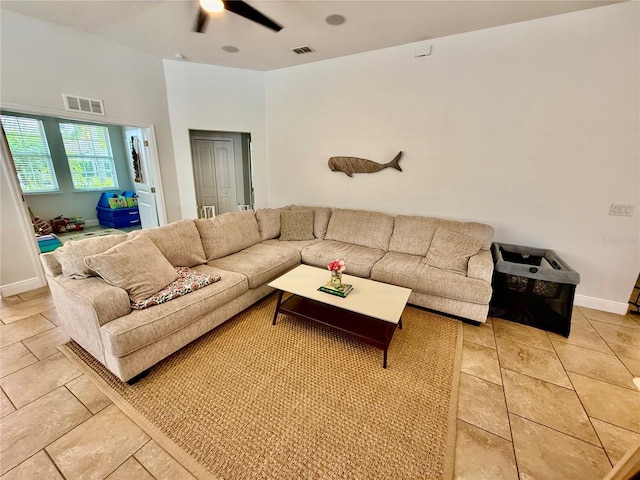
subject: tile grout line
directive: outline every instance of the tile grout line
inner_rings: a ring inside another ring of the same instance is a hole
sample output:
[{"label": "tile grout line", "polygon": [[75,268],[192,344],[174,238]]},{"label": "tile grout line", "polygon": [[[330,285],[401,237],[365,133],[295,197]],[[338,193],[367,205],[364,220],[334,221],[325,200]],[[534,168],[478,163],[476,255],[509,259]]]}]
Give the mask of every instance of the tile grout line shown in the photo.
[{"label": "tile grout line", "polygon": [[600,447],[604,452],[612,468],[614,464],[612,461],[610,456],[605,447],[599,434],[592,421],[592,418],[596,418],[590,416],[582,399],[575,388],[575,386],[561,360],[560,361],[562,366],[566,373],[573,390],[588,420],[591,427],[596,435],[597,438],[600,443]]},{"label": "tile grout line", "polygon": [[9,396],[2,386],[0,384],[0,390],[1,388],[2,392],[7,399],[10,403],[14,410],[15,411],[11,412],[3,417],[1,418],[4,418],[19,410]]},{"label": "tile grout line", "polygon": [[42,450],[49,459],[53,465],[55,469],[59,472],[62,478],[65,479],[67,478],[60,469],[49,453],[44,446]]},{"label": "tile grout line", "polygon": [[[158,478],[154,475],[152,473],[145,465],[136,455],[146,446],[154,440],[150,437],[148,441],[145,443],[129,457],[135,460],[153,479],[157,479]],[[174,459],[179,465],[183,465],[172,457],[170,458]]]},{"label": "tile grout line", "polygon": [[[634,379],[635,375],[629,369],[625,363],[615,351],[611,346],[611,343],[606,340],[595,327],[591,324],[591,320],[583,314],[583,315],[589,324],[600,338],[607,346],[611,351],[627,370],[631,374]],[[615,345],[619,345],[625,348],[630,348],[635,349],[634,347],[630,347],[626,345],[614,344]],[[610,324],[605,322],[599,322],[608,325],[619,326],[615,324]]]},{"label": "tile grout line", "polygon": [[[565,366],[563,361],[558,352],[556,346],[552,343],[553,347],[562,367],[570,380],[568,373],[573,373],[590,379],[599,381],[614,386],[624,388],[635,391],[635,389],[606,380],[598,377],[598,378],[581,372],[570,370]],[[614,353],[614,355],[631,376],[633,379],[633,375],[619,357]],[[571,390],[577,392],[573,386],[573,382],[571,382],[572,386]],[[596,352],[599,353],[605,354],[604,352]],[[570,345],[578,347],[580,347],[576,345]],[[589,350],[595,352],[594,350]]]},{"label": "tile grout line", "polygon": [[517,478],[520,478],[520,467],[516,450],[515,446],[514,435],[513,429],[510,417],[509,405],[507,400],[505,387],[504,384],[503,367],[500,360],[500,354],[498,348],[498,344],[495,330],[495,326],[492,320],[492,324],[491,326],[494,339],[494,342],[496,346],[496,356],[497,356],[499,372],[502,384],[501,387],[504,399],[507,418],[509,426],[509,432],[511,437],[511,441],[510,441],[515,463]]}]

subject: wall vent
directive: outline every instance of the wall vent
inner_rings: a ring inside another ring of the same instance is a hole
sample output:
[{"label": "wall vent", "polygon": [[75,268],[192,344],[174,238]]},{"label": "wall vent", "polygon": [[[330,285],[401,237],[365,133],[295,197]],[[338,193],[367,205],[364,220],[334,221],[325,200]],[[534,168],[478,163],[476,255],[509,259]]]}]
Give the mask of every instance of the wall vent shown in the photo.
[{"label": "wall vent", "polygon": [[103,102],[100,100],[81,97],[66,94],[62,94],[63,96],[65,108],[68,111],[87,113],[97,115],[105,116]]},{"label": "wall vent", "polygon": [[303,46],[295,47],[291,49],[293,52],[299,55],[301,54],[305,54],[315,52],[315,50],[310,47],[311,46],[305,45]]}]

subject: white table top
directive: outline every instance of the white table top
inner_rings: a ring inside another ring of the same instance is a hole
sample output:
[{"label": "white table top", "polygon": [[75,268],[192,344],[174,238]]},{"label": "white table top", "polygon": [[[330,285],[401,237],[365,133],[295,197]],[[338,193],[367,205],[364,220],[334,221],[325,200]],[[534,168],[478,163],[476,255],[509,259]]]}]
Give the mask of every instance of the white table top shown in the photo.
[{"label": "white table top", "polygon": [[310,299],[358,313],[389,322],[397,324],[411,293],[410,289],[343,274],[342,283],[353,284],[353,289],[345,298],[318,291],[319,287],[330,282],[330,270],[304,265],[300,265],[269,283],[271,287]]}]

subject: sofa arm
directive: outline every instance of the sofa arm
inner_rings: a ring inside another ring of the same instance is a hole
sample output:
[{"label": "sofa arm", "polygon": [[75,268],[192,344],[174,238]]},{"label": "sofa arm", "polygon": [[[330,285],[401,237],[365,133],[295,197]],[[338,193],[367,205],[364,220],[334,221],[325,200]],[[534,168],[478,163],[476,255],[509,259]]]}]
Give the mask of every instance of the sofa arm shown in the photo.
[{"label": "sofa arm", "polygon": [[469,258],[467,277],[479,279],[486,281],[488,283],[492,283],[492,276],[494,268],[494,261],[490,250],[480,250],[477,254]]},{"label": "sofa arm", "polygon": [[108,284],[98,277],[92,277],[84,279],[71,279],[62,275],[55,277],[47,277],[54,302],[65,333],[93,356],[104,364],[104,350],[100,330],[101,326],[115,319],[130,313],[131,309],[128,294],[123,290]]},{"label": "sofa arm", "polygon": [[[113,286],[98,277],[91,277],[84,279],[73,279],[60,275],[53,280],[61,287],[53,298],[57,309],[67,306],[78,312],[74,316],[85,319],[94,317],[100,327],[117,318],[127,315],[131,312],[130,300],[126,291],[118,287]],[[61,303],[66,305],[57,305]]]},{"label": "sofa arm", "polygon": [[40,259],[45,271],[46,275],[50,277],[55,277],[62,274],[62,268],[60,264],[55,257],[53,252],[48,252],[40,254]]}]

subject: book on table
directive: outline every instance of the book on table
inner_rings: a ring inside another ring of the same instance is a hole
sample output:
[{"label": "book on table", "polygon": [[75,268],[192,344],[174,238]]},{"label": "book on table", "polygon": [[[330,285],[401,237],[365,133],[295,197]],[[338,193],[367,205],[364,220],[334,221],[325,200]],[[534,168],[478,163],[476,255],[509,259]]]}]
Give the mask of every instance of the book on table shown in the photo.
[{"label": "book on table", "polygon": [[331,294],[345,298],[353,289],[353,286],[350,284],[342,284],[342,286],[338,288],[333,286],[330,282],[326,284],[319,287],[318,290],[322,292]]}]

